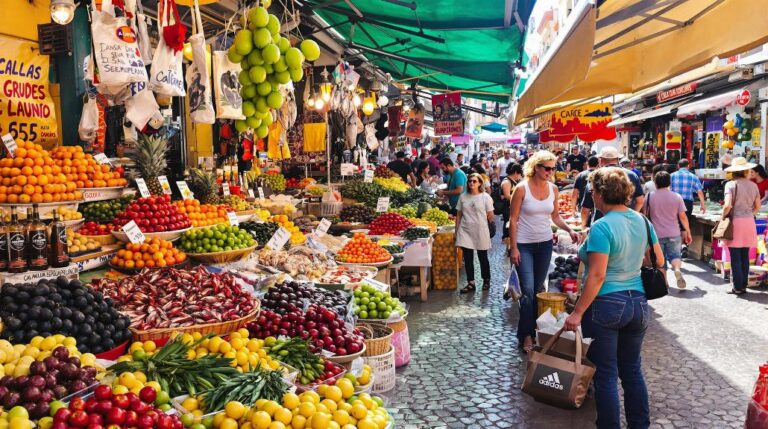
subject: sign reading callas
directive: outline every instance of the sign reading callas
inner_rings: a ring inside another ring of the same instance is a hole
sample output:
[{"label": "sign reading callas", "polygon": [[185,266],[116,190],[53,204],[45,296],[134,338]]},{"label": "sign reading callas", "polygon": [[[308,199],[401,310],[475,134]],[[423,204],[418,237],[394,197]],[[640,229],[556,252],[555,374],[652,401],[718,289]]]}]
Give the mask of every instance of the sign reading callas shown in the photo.
[{"label": "sign reading callas", "polygon": [[50,148],[58,144],[58,134],[54,103],[49,91],[49,56],[39,54],[37,43],[0,36],[0,135],[9,133],[14,137]]}]

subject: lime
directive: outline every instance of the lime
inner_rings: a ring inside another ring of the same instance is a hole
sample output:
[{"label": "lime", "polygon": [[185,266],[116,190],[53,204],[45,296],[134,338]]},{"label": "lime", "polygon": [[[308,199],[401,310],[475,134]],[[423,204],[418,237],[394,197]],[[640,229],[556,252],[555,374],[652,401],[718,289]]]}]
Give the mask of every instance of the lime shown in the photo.
[{"label": "lime", "polygon": [[162,391],[157,392],[156,399],[154,403],[157,406],[169,403],[170,399],[169,393],[164,391],[160,390]]}]

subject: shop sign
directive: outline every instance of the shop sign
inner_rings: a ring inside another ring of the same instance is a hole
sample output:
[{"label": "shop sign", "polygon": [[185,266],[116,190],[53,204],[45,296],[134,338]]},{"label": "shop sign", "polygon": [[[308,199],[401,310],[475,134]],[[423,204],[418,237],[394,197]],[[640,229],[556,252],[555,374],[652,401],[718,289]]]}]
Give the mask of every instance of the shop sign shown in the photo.
[{"label": "shop sign", "polygon": [[288,230],[281,226],[273,235],[268,242],[267,246],[273,250],[278,250],[283,248],[283,246],[287,243],[291,236],[291,234]]},{"label": "shop sign", "polygon": [[436,94],[432,96],[432,103],[434,127],[435,135],[446,135],[463,134],[464,130],[464,125],[462,116],[461,101],[461,92],[452,92],[443,94]]},{"label": "shop sign", "polygon": [[323,217],[315,231],[315,233],[320,237],[322,237],[327,234],[327,232],[331,226],[331,222],[327,219]]},{"label": "shop sign", "polygon": [[379,213],[383,213],[388,211],[390,204],[390,197],[379,197],[377,201],[376,212]]},{"label": "shop sign", "polygon": [[744,89],[736,98],[736,103],[741,106],[745,106],[750,103],[751,98],[751,94],[749,90],[748,89]]},{"label": "shop sign", "polygon": [[344,163],[340,164],[341,176],[351,176],[355,174],[356,168],[354,164],[350,163]]},{"label": "shop sign", "polygon": [[10,133],[14,139],[18,138],[50,148],[58,144],[58,131],[54,103],[49,90],[49,56],[39,55],[38,43],[0,36],[0,135]]},{"label": "shop sign", "polygon": [[236,213],[231,211],[227,211],[227,217],[230,225],[235,226],[239,226],[239,219]]},{"label": "shop sign", "polygon": [[659,91],[656,96],[657,103],[661,103],[690,94],[694,92],[697,86],[697,82],[693,82],[663,91]]},{"label": "shop sign", "polygon": [[147,198],[151,196],[151,194],[145,181],[143,178],[137,178],[136,181],[137,186],[140,193],[142,197]]},{"label": "shop sign", "polygon": [[374,174],[374,170],[366,169],[364,172],[364,182],[367,183],[371,183],[373,182]]},{"label": "shop sign", "polygon": [[617,137],[615,127],[608,127],[607,124],[611,122],[613,115],[611,103],[593,103],[568,108],[557,111],[550,115],[550,125],[548,129],[540,134],[542,143],[553,141],[564,143],[570,142],[577,137],[583,141],[592,142],[598,140],[613,140]]},{"label": "shop sign", "polygon": [[260,186],[257,188],[258,194],[260,199],[265,199],[265,194],[263,189],[264,188]]},{"label": "shop sign", "polygon": [[132,220],[122,227],[123,232],[125,233],[130,241],[135,244],[140,244],[144,242],[146,238],[136,223]]},{"label": "shop sign", "polygon": [[642,107],[642,102],[639,101],[631,103],[613,107],[614,112],[620,115],[624,115],[634,111]]}]

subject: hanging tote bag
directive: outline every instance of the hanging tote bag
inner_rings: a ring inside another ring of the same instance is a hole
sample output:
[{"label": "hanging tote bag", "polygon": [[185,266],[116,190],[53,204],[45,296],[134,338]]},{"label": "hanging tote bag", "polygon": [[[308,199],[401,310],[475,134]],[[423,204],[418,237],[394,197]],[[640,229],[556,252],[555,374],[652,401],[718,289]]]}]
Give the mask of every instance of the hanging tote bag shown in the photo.
[{"label": "hanging tote bag", "polygon": [[[238,77],[242,69],[240,63],[232,63],[229,59],[226,50],[218,50],[213,52],[212,58],[213,66],[214,96],[214,100],[216,111],[216,118],[221,119],[227,119],[244,120],[245,117],[242,112],[242,98],[240,91],[241,86]],[[219,49],[225,49],[223,41],[227,40],[229,29],[235,17],[233,16],[227,24]]]},{"label": "hanging tote bag", "polygon": [[191,119],[193,123],[212,124],[215,122],[215,113],[213,107],[211,96],[210,76],[206,59],[206,48],[198,2],[195,0],[194,5],[190,8],[192,24],[192,36],[188,37],[192,50],[192,64],[187,67],[186,77],[188,92],[188,97]]},{"label": "hanging tote bag", "polygon": [[721,219],[715,224],[712,230],[712,237],[719,240],[733,240],[733,219],[734,207],[736,199],[737,191],[737,186],[738,185],[734,184],[734,189],[732,201],[731,205],[731,209],[727,218]]},{"label": "hanging tote bag", "polygon": [[651,267],[641,267],[641,278],[647,301],[663,297],[668,294],[668,287],[665,272],[659,269],[656,265],[656,256],[650,232],[650,225],[648,219],[644,217],[647,235],[647,241],[650,251],[650,259]]},{"label": "hanging tote bag", "polygon": [[[174,96],[185,96],[184,79],[182,71],[183,49],[176,50],[176,46],[171,46],[166,42],[166,38],[161,36],[154,54],[150,72],[150,81],[149,88],[159,96],[173,97]],[[163,6],[159,20],[159,24],[162,35],[166,28],[174,26],[176,24],[170,24],[172,13],[176,23],[180,22],[175,0],[163,0]]]},{"label": "hanging tote bag", "polygon": [[148,18],[144,13],[142,3],[140,0],[136,2],[137,10],[135,17],[135,22],[138,35],[138,46],[141,56],[141,57],[146,65],[152,64],[153,52],[151,44],[151,40],[149,37],[148,24]]}]

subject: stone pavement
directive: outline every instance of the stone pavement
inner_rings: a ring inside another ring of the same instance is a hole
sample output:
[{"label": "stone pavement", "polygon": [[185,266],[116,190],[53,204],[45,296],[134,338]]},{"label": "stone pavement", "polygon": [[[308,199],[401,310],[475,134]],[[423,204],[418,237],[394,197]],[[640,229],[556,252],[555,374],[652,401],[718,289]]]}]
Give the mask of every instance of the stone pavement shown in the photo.
[{"label": "stone pavement", "polygon": [[[501,299],[508,263],[498,238],[491,257],[494,284],[490,291],[461,296],[455,291],[430,291],[428,303],[420,303],[416,297],[406,298],[410,308],[408,321],[412,355],[410,364],[398,370],[397,388],[387,394],[398,428],[594,428],[594,401],[589,398],[580,410],[568,411],[537,403],[519,390],[525,370],[525,356],[518,351],[515,334],[518,312],[516,304]],[[743,297],[725,294],[729,287],[702,263],[687,263],[683,266],[688,287],[684,292],[674,289],[669,296],[651,303],[653,319],[647,333],[643,350],[643,365],[649,390],[652,428],[742,428],[750,393],[760,364],[768,358],[768,309],[768,293],[751,291]]]}]

